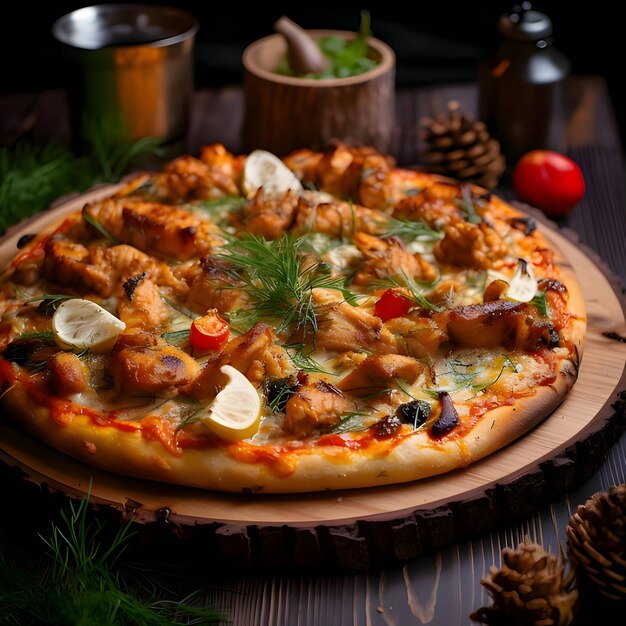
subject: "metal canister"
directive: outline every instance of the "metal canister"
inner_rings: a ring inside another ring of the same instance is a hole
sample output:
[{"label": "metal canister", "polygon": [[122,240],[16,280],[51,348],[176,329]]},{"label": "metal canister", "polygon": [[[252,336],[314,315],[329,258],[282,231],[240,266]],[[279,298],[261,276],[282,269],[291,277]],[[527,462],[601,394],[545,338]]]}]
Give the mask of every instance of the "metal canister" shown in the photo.
[{"label": "metal canister", "polygon": [[53,36],[64,45],[68,65],[67,72],[72,135],[77,144],[88,142],[97,133],[106,135],[107,139],[134,140],[146,137],[156,137],[167,143],[184,141],[188,127],[193,86],[193,41],[199,25],[193,16],[173,8],[136,4],[110,4],[85,7],[65,15],[56,21],[52,28]]},{"label": "metal canister", "polygon": [[498,27],[502,40],[496,52],[479,65],[479,117],[486,123],[491,134],[498,139],[508,163],[512,166],[520,156],[533,149],[549,149],[562,152],[566,150],[566,122],[564,88],[564,80],[570,72],[570,61],[552,45],[553,25],[548,16],[532,9],[529,2],[513,7],[512,11],[500,17]]}]

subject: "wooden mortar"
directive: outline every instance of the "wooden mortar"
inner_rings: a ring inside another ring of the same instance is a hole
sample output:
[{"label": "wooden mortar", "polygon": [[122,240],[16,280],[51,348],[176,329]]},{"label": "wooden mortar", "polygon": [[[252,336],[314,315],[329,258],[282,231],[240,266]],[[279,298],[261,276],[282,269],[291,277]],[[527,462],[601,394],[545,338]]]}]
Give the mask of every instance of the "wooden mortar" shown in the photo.
[{"label": "wooden mortar", "polygon": [[[378,61],[377,67],[360,75],[343,78],[320,79],[302,78],[277,74],[275,70],[288,49],[285,39],[281,34],[274,34],[254,42],[244,51],[242,59],[245,71],[245,116],[242,137],[245,151],[261,148],[283,156],[298,148],[324,150],[332,141],[342,141],[350,145],[372,146],[382,152],[388,151],[395,121],[395,54],[388,45],[372,37],[368,39],[370,58]],[[308,30],[313,39],[334,35],[352,38],[357,34],[353,32],[330,30]]]}]

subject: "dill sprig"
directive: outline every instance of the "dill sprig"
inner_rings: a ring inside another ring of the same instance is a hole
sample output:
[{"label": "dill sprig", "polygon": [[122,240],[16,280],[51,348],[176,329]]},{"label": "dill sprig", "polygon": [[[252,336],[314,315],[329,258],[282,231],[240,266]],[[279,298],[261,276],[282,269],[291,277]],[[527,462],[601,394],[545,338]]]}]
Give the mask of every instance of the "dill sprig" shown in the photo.
[{"label": "dill sprig", "polygon": [[243,239],[230,239],[220,257],[228,261],[230,274],[243,286],[237,286],[247,294],[251,304],[249,308],[238,311],[233,317],[250,326],[260,320],[281,320],[277,332],[281,332],[289,328],[301,334],[303,340],[309,335],[315,336],[319,326],[312,297],[312,290],[316,288],[337,289],[349,297],[348,293],[344,288],[344,278],[331,277],[330,268],[323,262],[306,262],[301,251],[305,238],[295,238],[287,234],[276,240],[271,241],[248,233]]},{"label": "dill sprig", "polygon": [[39,307],[47,317],[51,317],[62,302],[76,297],[75,296],[64,294],[42,294],[37,296],[33,296],[23,301],[26,303],[30,303],[39,301],[40,303]]},{"label": "dill sprig", "polygon": [[49,533],[39,535],[46,549],[46,554],[32,558],[32,562],[27,566],[22,553],[4,535],[0,535],[0,614],[6,624],[48,624],[55,626],[70,624],[138,624],[149,626],[167,626],[173,624],[217,624],[226,617],[211,608],[202,606],[200,594],[196,591],[177,601],[171,599],[173,592],[165,587],[147,571],[141,572],[146,581],[144,585],[129,585],[124,574],[125,567],[121,560],[134,534],[132,523],[114,525],[92,513],[90,503],[91,483],[85,500],[70,503],[61,511],[59,521],[52,523]]},{"label": "dill sprig", "polygon": [[356,411],[354,412],[350,412],[343,415],[340,420],[329,432],[333,434],[338,434],[346,432],[360,432],[368,429],[369,425],[364,423],[363,417],[366,415],[362,412]]},{"label": "dill sprig", "polygon": [[333,373],[324,369],[318,361],[313,358],[313,350],[307,350],[304,344],[287,344],[285,346],[289,357],[295,366],[295,367],[304,372],[311,373],[321,373],[330,375],[334,375]]},{"label": "dill sprig", "polygon": [[66,194],[83,191],[98,182],[115,182],[125,174],[152,157],[160,158],[162,142],[153,138],[141,139],[137,141],[124,141],[119,139],[119,133],[112,133],[106,125],[89,128],[87,133],[91,148],[87,154],[79,155],[63,145],[51,143],[43,146],[24,140],[9,148],[0,147],[0,232],[22,219],[45,209],[54,200]]},{"label": "dill sprig", "polygon": [[203,200],[199,202],[197,206],[212,215],[217,214],[218,216],[224,213],[238,210],[244,207],[247,201],[245,197],[241,196],[228,195],[218,198]]},{"label": "dill sprig", "polygon": [[383,223],[384,231],[382,235],[387,237],[396,236],[408,243],[418,240],[427,241],[435,241],[443,238],[443,233],[429,227],[425,222],[420,220],[416,221],[403,218],[390,218]]},{"label": "dill sprig", "polygon": [[109,240],[112,244],[120,244],[119,240],[115,237],[94,217],[86,211],[82,212],[83,219],[101,234],[104,238]]},{"label": "dill sprig", "polygon": [[52,332],[45,331],[43,332],[39,332],[25,333],[17,336],[17,339],[24,339],[22,340],[31,339],[41,339],[46,341],[53,342],[54,341],[54,337]]},{"label": "dill sprig", "polygon": [[88,145],[92,166],[97,173],[100,180],[111,182],[119,180],[132,166],[144,166],[150,159],[163,157],[163,140],[156,137],[144,137],[137,140],[126,139],[127,130],[127,124],[120,115],[110,115],[101,119],[83,119],[83,135]]},{"label": "dill sprig", "polygon": [[81,191],[93,184],[93,175],[90,171],[86,159],[77,157],[69,149],[53,143],[43,147],[24,142],[13,148],[0,148],[0,218],[0,232],[19,220],[30,216],[44,209],[56,198],[74,191]]},{"label": "dill sprig", "polygon": [[501,355],[502,360],[499,371],[492,377],[481,380],[481,375],[484,375],[484,368],[476,369],[474,364],[466,363],[459,359],[450,359],[446,362],[448,369],[438,373],[438,376],[451,376],[454,380],[456,384],[449,386],[435,386],[423,389],[424,392],[432,397],[438,397],[438,393],[445,392],[452,393],[463,390],[469,390],[477,393],[483,391],[498,382],[507,369],[514,372],[516,371],[517,367],[513,360],[506,355]]},{"label": "dill sprig", "polygon": [[463,184],[461,187],[462,198],[457,202],[463,214],[463,218],[468,222],[477,225],[482,222],[481,216],[477,213],[471,186],[467,184]]},{"label": "dill sprig", "polygon": [[186,328],[185,330],[181,330],[161,333],[161,337],[170,344],[176,345],[180,345],[188,342],[189,338],[190,330]]}]

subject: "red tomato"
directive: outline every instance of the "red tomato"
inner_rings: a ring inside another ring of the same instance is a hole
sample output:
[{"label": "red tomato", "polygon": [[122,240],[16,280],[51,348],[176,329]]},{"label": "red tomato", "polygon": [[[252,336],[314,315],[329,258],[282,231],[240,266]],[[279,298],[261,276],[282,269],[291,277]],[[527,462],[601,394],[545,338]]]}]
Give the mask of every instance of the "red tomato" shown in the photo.
[{"label": "red tomato", "polygon": [[540,209],[547,215],[553,217],[567,215],[585,194],[585,185],[581,170],[577,164],[568,157],[557,152],[545,150],[534,150],[522,156],[516,165],[513,174],[513,186],[520,199]]},{"label": "red tomato", "polygon": [[386,290],[381,296],[374,306],[374,313],[385,322],[391,319],[405,315],[414,305],[413,301],[407,297],[398,289],[391,288]]},{"label": "red tomato", "polygon": [[230,327],[227,321],[220,317],[216,309],[210,309],[204,317],[197,318],[193,321],[190,330],[189,342],[192,347],[202,350],[216,350],[221,351],[225,346],[228,341],[230,331]]}]

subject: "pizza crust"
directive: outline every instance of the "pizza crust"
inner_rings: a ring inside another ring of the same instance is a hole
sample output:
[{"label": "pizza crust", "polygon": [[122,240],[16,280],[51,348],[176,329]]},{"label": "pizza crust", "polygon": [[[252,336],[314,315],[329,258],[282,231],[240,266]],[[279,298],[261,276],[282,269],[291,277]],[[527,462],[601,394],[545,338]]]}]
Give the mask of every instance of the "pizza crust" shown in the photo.
[{"label": "pizza crust", "polygon": [[187,449],[179,456],[170,455],[160,442],[147,440],[138,432],[123,431],[115,427],[94,425],[86,415],[75,414],[69,426],[58,426],[52,419],[48,409],[32,401],[25,387],[17,385],[6,392],[3,401],[12,417],[35,436],[50,446],[84,462],[119,474],[220,491],[238,491],[252,493],[276,493],[305,492],[368,487],[413,481],[465,467],[509,444],[545,419],[563,400],[576,378],[577,367],[569,361],[563,361],[556,381],[553,385],[539,387],[534,395],[520,399],[515,405],[499,407],[486,413],[466,437],[450,437],[435,443],[426,432],[417,432],[394,447],[391,452],[375,456],[335,447],[316,447],[299,457],[295,470],[287,476],[278,474],[270,464],[241,462],[231,456],[225,448]]}]

